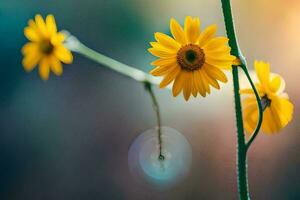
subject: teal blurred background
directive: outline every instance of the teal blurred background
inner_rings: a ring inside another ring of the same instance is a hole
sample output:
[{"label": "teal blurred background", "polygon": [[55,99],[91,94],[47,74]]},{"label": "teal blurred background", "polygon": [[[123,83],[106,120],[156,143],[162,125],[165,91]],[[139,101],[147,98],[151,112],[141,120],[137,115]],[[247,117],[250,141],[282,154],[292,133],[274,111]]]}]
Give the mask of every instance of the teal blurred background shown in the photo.
[{"label": "teal blurred background", "polygon": [[[146,51],[155,31],[169,33],[169,18],[174,17],[182,23],[186,15],[200,16],[202,28],[214,22],[219,25],[218,35],[225,35],[220,0],[84,0],[54,0],[50,1],[16,0],[0,0],[0,56],[1,60],[0,73],[0,200],[31,200],[122,199],[138,200],[151,199],[170,199],[174,200],[193,199],[236,199],[235,162],[235,126],[231,83],[223,84],[221,91],[214,91],[210,97],[193,99],[187,103],[181,97],[173,98],[169,90],[155,90],[162,110],[163,124],[174,128],[183,133],[190,142],[193,149],[193,164],[190,174],[183,183],[169,190],[161,192],[146,188],[136,182],[129,173],[127,161],[128,148],[135,137],[145,130],[155,126],[155,120],[149,97],[141,85],[132,80],[115,73],[79,55],[74,54],[74,63],[64,67],[63,77],[52,76],[48,82],[41,81],[36,70],[31,73],[26,73],[21,66],[21,48],[26,41],[22,31],[28,20],[38,13],[44,15],[51,13],[55,15],[59,30],[66,29],[88,46],[104,54],[148,72],[152,68],[149,64],[154,58]],[[261,0],[243,1],[233,0],[233,8],[239,41],[251,69],[254,59],[262,59],[271,63],[272,70],[285,78],[288,92],[295,107],[294,120],[278,134],[271,136],[260,134],[249,152],[249,182],[253,199],[260,200],[300,200],[300,165],[299,114],[300,92],[298,86],[300,67],[299,47],[300,43],[300,2],[296,0]]]}]

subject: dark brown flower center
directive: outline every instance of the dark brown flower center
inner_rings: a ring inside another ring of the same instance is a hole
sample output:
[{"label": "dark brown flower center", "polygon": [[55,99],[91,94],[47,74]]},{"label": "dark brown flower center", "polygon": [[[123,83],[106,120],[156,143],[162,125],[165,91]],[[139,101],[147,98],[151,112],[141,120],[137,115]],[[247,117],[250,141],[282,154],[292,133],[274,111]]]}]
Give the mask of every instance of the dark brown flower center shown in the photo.
[{"label": "dark brown flower center", "polygon": [[42,40],[40,43],[40,50],[45,54],[51,54],[53,51],[54,47],[50,40]]},{"label": "dark brown flower center", "polygon": [[261,103],[263,110],[264,110],[271,105],[271,99],[267,97],[269,96],[265,95],[261,98]]},{"label": "dark brown flower center", "polygon": [[193,44],[189,44],[182,47],[181,48],[177,53],[177,61],[183,70],[192,71],[196,70],[201,68],[205,61],[205,55],[203,51],[199,46]]}]

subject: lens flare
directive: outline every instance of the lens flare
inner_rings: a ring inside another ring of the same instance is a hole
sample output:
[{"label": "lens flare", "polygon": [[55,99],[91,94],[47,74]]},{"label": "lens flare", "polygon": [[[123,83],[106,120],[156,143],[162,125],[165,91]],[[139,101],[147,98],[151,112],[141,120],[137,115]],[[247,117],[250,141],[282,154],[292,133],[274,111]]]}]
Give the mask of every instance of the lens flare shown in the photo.
[{"label": "lens flare", "polygon": [[176,130],[168,127],[161,127],[162,137],[162,153],[164,157],[164,160],[158,159],[159,155],[158,137],[156,129],[149,129],[138,136],[133,142],[129,149],[128,158],[129,170],[136,180],[144,185],[161,190],[170,188],[187,176],[192,162],[192,153],[190,145],[184,136]]}]

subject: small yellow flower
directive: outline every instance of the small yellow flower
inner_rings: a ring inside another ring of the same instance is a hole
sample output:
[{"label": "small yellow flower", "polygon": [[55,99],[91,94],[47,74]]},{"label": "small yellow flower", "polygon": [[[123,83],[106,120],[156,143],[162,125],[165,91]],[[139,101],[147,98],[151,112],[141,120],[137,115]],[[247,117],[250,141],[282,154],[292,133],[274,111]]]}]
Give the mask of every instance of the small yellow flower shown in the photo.
[{"label": "small yellow flower", "polygon": [[22,61],[24,68],[28,72],[33,70],[38,63],[39,65],[39,71],[40,77],[44,80],[48,80],[49,76],[50,70],[58,76],[62,74],[63,70],[61,62],[68,64],[72,63],[73,57],[71,53],[68,49],[64,47],[63,42],[65,40],[65,36],[61,32],[57,32],[57,29],[54,17],[53,15],[47,15],[45,22],[41,15],[35,15],[35,21],[31,19],[29,20],[28,25],[24,30],[25,35],[29,41],[28,43],[24,45],[22,49],[22,53],[24,57]]},{"label": "small yellow flower", "polygon": [[[289,100],[288,94],[284,93],[285,83],[282,77],[276,74],[270,73],[270,67],[269,63],[255,61],[254,66],[259,82],[255,84],[261,99],[261,103],[264,110],[263,116],[262,129],[265,133],[269,133],[269,134],[277,132],[284,127],[291,121],[293,113],[293,104]],[[240,93],[248,95],[243,101],[243,106],[244,110],[243,115],[245,128],[247,132],[251,133],[255,129],[258,118],[258,112],[256,100],[252,89],[250,88],[240,90]]]},{"label": "small yellow flower", "polygon": [[200,22],[199,18],[193,18],[189,16],[185,19],[184,30],[176,20],[172,18],[170,22],[170,27],[173,38],[165,34],[159,32],[155,33],[155,38],[157,42],[150,42],[152,48],[147,49],[150,53],[160,58],[150,64],[156,67],[150,73],[155,76],[165,76],[160,84],[161,89],[165,87],[173,81],[174,81],[172,92],[175,97],[183,90],[185,100],[188,100],[191,94],[196,97],[199,92],[203,97],[210,93],[210,85],[220,90],[220,87],[218,81],[227,82],[227,78],[221,69],[231,69],[232,63],[235,58],[234,56],[230,55],[230,48],[227,44],[228,40],[226,37],[214,37],[218,26],[214,25],[207,27],[204,31],[200,32]]}]

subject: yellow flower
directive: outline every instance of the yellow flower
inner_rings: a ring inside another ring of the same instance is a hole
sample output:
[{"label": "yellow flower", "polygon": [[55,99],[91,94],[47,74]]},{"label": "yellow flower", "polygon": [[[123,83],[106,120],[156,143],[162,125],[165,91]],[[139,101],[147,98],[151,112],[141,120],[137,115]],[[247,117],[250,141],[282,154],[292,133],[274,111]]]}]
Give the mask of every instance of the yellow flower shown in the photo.
[{"label": "yellow flower", "polygon": [[24,68],[28,72],[34,69],[37,64],[39,64],[39,72],[40,76],[43,80],[47,80],[49,76],[50,70],[57,75],[61,75],[63,71],[62,64],[61,62],[69,64],[73,61],[73,57],[70,51],[64,47],[63,42],[65,40],[65,36],[61,32],[57,32],[57,29],[54,17],[53,15],[47,15],[45,22],[41,15],[36,15],[35,20],[29,20],[28,25],[24,30],[24,35],[28,38],[29,42],[23,46],[22,51],[24,57],[22,61]]},{"label": "yellow flower", "polygon": [[218,26],[214,25],[207,27],[204,31],[200,32],[200,22],[199,18],[193,18],[189,16],[185,19],[184,30],[176,20],[172,18],[170,22],[170,27],[173,38],[165,34],[159,32],[155,33],[155,38],[158,42],[150,42],[152,48],[147,49],[150,53],[160,58],[150,64],[156,67],[150,73],[155,76],[165,76],[160,84],[161,89],[165,87],[173,81],[174,81],[172,92],[173,92],[173,96],[177,96],[182,90],[186,101],[187,101],[192,93],[195,98],[199,92],[203,97],[210,93],[210,85],[220,90],[220,87],[218,81],[227,82],[227,78],[221,69],[231,69],[232,63],[235,58],[234,56],[230,55],[230,48],[227,44],[228,40],[226,37],[214,37]]},{"label": "yellow flower", "polygon": [[[262,129],[265,133],[269,133],[269,134],[277,132],[284,127],[291,121],[293,113],[293,104],[289,100],[288,94],[284,93],[285,83],[282,77],[276,74],[270,73],[270,67],[269,63],[255,61],[254,66],[259,82],[255,84],[261,99],[261,103],[264,110],[263,116]],[[255,129],[258,118],[258,112],[256,100],[252,88],[246,88],[248,89],[243,89],[239,92],[248,96],[242,101],[244,110],[243,115],[245,128],[247,132],[251,133]]]}]

